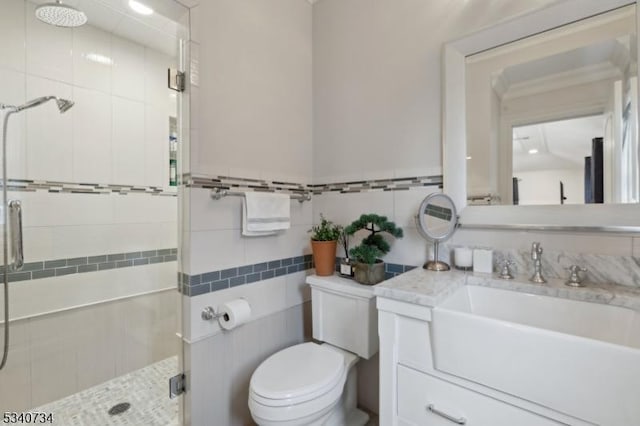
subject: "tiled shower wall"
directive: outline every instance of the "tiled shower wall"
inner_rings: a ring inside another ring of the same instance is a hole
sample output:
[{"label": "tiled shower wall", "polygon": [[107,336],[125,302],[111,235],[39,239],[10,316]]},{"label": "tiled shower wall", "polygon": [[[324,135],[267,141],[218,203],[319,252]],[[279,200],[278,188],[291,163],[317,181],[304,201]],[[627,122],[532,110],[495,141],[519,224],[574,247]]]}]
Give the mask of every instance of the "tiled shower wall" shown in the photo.
[{"label": "tiled shower wall", "polygon": [[8,198],[22,200],[26,270],[11,276],[10,289],[12,328],[9,363],[0,374],[0,409],[10,411],[32,408],[177,353],[176,253],[177,249],[177,197],[169,185],[169,115],[176,115],[176,106],[166,87],[166,69],[176,60],[136,43],[88,25],[74,30],[51,27],[34,19],[34,3],[18,0],[5,0],[0,18],[0,103],[20,104],[35,97],[51,94],[76,101],[75,107],[60,116],[53,103],[12,116],[10,121],[8,167],[11,188]]}]

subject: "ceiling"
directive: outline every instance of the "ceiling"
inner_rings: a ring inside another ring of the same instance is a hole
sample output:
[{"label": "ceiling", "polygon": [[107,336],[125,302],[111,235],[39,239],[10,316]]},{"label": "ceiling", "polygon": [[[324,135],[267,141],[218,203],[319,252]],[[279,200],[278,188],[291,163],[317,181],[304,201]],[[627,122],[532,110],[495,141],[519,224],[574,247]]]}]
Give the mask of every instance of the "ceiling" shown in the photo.
[{"label": "ceiling", "polygon": [[[513,173],[528,171],[559,169],[582,169],[584,165],[584,157],[591,155],[591,140],[596,137],[603,137],[605,128],[606,116],[600,115],[517,127],[513,128]],[[529,153],[530,150],[537,150],[537,153]]]},{"label": "ceiling", "polygon": [[[154,10],[153,14],[146,16],[138,14],[128,6],[128,0],[64,0],[63,3],[77,8],[83,11],[88,16],[88,24],[164,53],[170,56],[176,56],[178,38],[186,38],[187,30],[179,25],[179,21],[184,21],[188,15],[188,9],[180,4],[172,0],[138,0],[142,3],[150,7]],[[36,5],[52,2],[54,0],[27,0]]]}]

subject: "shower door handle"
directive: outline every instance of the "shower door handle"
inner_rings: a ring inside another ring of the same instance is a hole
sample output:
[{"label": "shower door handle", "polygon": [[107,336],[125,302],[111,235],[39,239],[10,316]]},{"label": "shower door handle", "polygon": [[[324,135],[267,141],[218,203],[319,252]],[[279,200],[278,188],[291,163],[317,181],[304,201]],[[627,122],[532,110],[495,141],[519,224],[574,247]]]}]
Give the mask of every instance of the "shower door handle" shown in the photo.
[{"label": "shower door handle", "polygon": [[12,200],[8,202],[9,214],[10,236],[11,240],[12,268],[15,272],[23,268],[24,262],[23,240],[22,225],[22,206],[20,200]]}]

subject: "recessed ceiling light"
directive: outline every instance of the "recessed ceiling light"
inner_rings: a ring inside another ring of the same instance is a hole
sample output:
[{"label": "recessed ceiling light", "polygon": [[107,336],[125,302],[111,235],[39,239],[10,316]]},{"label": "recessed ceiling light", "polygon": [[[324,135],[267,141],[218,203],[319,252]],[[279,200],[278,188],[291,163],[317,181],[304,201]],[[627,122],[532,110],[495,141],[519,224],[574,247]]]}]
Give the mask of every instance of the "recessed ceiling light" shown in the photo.
[{"label": "recessed ceiling light", "polygon": [[139,14],[144,15],[150,15],[154,13],[154,10],[148,6],[135,0],[129,0],[129,7],[134,11]]},{"label": "recessed ceiling light", "polygon": [[471,156],[467,156],[466,158],[467,160],[471,160],[473,158]]},{"label": "recessed ceiling light", "polygon": [[528,153],[531,154],[537,154],[538,152],[538,150],[534,148],[535,149],[532,149],[528,150]]}]

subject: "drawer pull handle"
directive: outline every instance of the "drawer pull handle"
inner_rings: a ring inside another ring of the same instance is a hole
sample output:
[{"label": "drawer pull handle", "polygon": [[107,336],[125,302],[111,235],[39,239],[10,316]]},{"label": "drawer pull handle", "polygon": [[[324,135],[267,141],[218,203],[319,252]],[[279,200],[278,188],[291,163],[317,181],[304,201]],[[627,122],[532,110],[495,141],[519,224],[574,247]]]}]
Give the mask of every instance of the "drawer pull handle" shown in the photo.
[{"label": "drawer pull handle", "polygon": [[429,404],[427,408],[429,411],[448,420],[453,422],[457,424],[464,425],[466,424],[466,418],[462,417],[458,418],[452,416],[446,413],[435,408],[434,404]]}]

